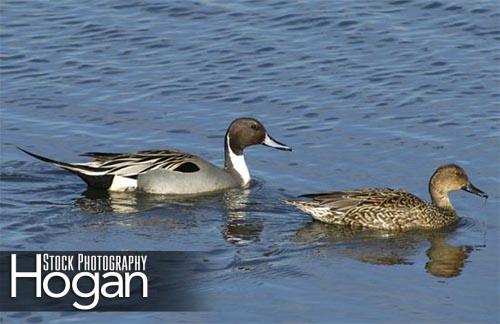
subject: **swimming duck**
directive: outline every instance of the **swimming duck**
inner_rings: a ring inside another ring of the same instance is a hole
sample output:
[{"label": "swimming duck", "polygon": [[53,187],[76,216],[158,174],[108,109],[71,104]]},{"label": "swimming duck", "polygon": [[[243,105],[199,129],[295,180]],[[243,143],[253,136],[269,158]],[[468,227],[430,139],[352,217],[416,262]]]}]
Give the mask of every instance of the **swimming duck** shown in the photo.
[{"label": "swimming duck", "polygon": [[315,219],[326,223],[389,230],[405,230],[417,228],[425,228],[429,229],[443,227],[457,222],[458,217],[448,197],[448,192],[456,190],[464,190],[482,197],[488,198],[487,194],[471,184],[465,172],[460,166],[453,164],[448,164],[439,167],[430,178],[429,185],[429,190],[432,202],[428,203],[408,192],[387,188],[370,188],[338,192],[310,194],[302,195],[301,197],[311,198],[311,201],[295,200],[284,201],[311,215]]},{"label": "swimming duck", "polygon": [[114,191],[120,191],[139,190],[152,193],[167,194],[195,194],[220,190],[237,187],[244,187],[248,185],[251,179],[244,157],[244,149],[252,145],[261,144],[278,149],[292,151],[290,147],[276,141],[269,135],[264,127],[258,120],[251,118],[241,118],[233,121],[228,128],[225,136],[224,145],[225,159],[224,168],[220,168],[194,155],[174,150],[159,150],[141,151],[133,153],[107,153],[93,152],[81,154],[95,159],[91,162],[79,163],[68,163],[58,161],[41,156],[20,148],[24,152],[40,160],[51,163],[77,175],[85,181],[89,187]]}]

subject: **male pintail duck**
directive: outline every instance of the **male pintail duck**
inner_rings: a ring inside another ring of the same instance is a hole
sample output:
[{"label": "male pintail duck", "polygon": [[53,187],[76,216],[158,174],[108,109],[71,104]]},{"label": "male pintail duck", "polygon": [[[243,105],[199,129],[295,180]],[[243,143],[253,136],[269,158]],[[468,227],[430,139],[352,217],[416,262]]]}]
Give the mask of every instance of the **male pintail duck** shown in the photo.
[{"label": "male pintail duck", "polygon": [[258,120],[251,118],[241,118],[233,121],[226,132],[224,144],[225,152],[225,159],[224,168],[220,168],[196,156],[186,153],[173,150],[160,150],[142,151],[134,153],[106,153],[90,152],[81,155],[94,158],[92,162],[80,163],[67,163],[54,160],[20,149],[24,152],[40,160],[54,164],[77,175],[85,181],[89,187],[114,191],[140,190],[153,193],[166,194],[195,194],[245,186],[250,182],[250,176],[243,153],[245,148],[252,145],[261,144],[278,149],[291,151],[290,147],[278,142],[269,136],[265,128]]},{"label": "male pintail duck", "polygon": [[432,202],[428,203],[408,192],[386,188],[370,188],[340,192],[309,194],[300,196],[313,199],[309,201],[289,200],[284,201],[309,214],[315,219],[326,223],[369,228],[391,230],[405,230],[417,228],[424,228],[431,229],[443,227],[457,222],[458,217],[448,197],[448,192],[460,189],[487,198],[487,194],[472,185],[463,169],[456,164],[447,164],[439,167],[432,176],[429,182],[429,190]]}]

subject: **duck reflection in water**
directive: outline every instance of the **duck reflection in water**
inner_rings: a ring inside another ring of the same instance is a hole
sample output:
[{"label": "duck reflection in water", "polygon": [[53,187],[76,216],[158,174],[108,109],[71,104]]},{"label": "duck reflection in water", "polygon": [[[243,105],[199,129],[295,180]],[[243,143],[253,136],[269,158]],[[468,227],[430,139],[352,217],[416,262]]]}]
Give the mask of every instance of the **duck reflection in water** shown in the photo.
[{"label": "duck reflection in water", "polygon": [[234,189],[227,191],[223,194],[225,221],[223,232],[224,239],[230,243],[240,245],[258,241],[263,230],[263,223],[260,219],[250,218],[247,213],[250,202],[251,189]]},{"label": "duck reflection in water", "polygon": [[327,224],[319,222],[313,222],[307,224],[298,231],[292,241],[298,243],[309,243],[316,242],[327,243],[319,248],[320,253],[330,253],[329,248],[333,248],[335,253],[366,263],[381,265],[412,265],[411,257],[416,255],[425,243],[429,241],[430,245],[426,253],[428,260],[425,266],[425,270],[432,275],[438,277],[455,277],[460,275],[466,261],[473,250],[473,246],[463,245],[456,246],[448,244],[448,239],[451,234],[460,224],[432,231],[417,230],[406,232],[392,232],[377,230],[372,230]]},{"label": "duck reflection in water", "polygon": [[94,215],[112,214],[106,218],[108,222],[130,226],[138,225],[159,228],[164,227],[165,231],[176,229],[200,226],[204,221],[211,222],[210,216],[224,214],[224,223],[221,230],[223,238],[229,243],[240,245],[258,241],[263,229],[263,221],[258,218],[252,218],[247,214],[249,205],[252,205],[251,200],[254,191],[249,188],[244,189],[236,188],[210,194],[191,196],[187,195],[177,196],[155,195],[136,192],[112,192],[100,190],[86,190],[81,197],[76,200],[76,205],[85,212]]}]

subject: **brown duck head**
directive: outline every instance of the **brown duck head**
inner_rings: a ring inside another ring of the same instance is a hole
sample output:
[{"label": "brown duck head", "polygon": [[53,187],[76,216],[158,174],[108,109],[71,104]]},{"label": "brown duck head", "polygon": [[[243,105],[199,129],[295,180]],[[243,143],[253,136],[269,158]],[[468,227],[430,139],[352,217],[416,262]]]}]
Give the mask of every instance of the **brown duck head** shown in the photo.
[{"label": "brown duck head", "polygon": [[470,181],[464,169],[455,164],[447,164],[439,167],[432,176],[429,183],[429,191],[434,204],[440,207],[451,207],[451,203],[449,201],[448,194],[450,191],[463,190],[479,196],[487,198],[487,194],[473,185]]},{"label": "brown duck head", "polygon": [[232,152],[237,155],[242,155],[245,148],[252,145],[262,144],[277,149],[291,151],[291,148],[273,139],[267,132],[265,128],[258,120],[251,118],[241,118],[233,121],[228,128],[226,135],[226,149],[230,148]]}]

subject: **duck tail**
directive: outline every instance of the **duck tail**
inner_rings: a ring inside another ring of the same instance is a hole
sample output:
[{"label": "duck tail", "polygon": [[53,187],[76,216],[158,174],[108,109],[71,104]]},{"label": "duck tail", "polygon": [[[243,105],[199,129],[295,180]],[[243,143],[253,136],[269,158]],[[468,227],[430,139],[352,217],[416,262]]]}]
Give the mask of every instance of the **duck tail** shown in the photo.
[{"label": "duck tail", "polygon": [[311,215],[315,214],[318,209],[319,207],[320,209],[320,205],[321,204],[316,201],[293,200],[287,200],[284,200],[284,203],[293,206],[301,211]]},{"label": "duck tail", "polygon": [[31,156],[39,160],[50,163],[70,172],[78,176],[87,183],[88,186],[93,188],[100,189],[108,189],[112,184],[114,176],[106,174],[107,170],[103,170],[98,168],[83,164],[72,164],[51,159],[28,151],[17,146],[18,149]]},{"label": "duck tail", "polygon": [[286,199],[282,201],[286,204],[291,205],[299,209],[305,211],[307,208],[307,210],[312,207],[315,207],[317,204],[313,202],[297,200]]},{"label": "duck tail", "polygon": [[296,206],[298,202],[298,201],[293,200],[289,199],[284,199],[283,201],[284,203],[289,205]]},{"label": "duck tail", "polygon": [[61,168],[76,174],[79,175],[84,174],[82,175],[95,176],[104,175],[105,171],[98,169],[100,168],[93,167],[83,164],[72,164],[48,158],[31,152],[19,147],[16,147],[21,151],[37,159],[57,166]]}]

